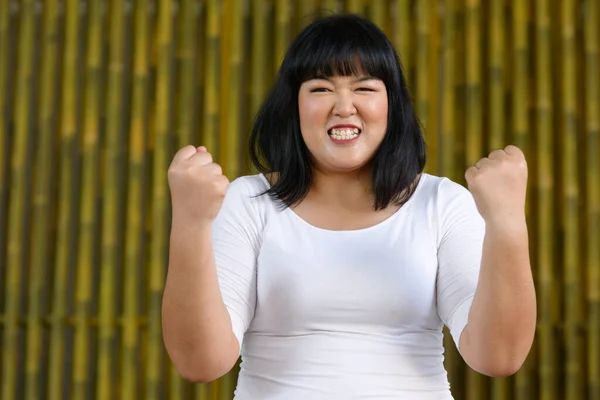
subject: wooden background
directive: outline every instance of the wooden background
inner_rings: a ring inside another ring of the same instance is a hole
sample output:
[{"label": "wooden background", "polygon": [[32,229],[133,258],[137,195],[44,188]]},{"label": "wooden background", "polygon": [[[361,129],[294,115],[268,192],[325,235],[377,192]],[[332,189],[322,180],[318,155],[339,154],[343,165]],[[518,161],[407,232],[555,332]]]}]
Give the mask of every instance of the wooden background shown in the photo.
[{"label": "wooden background", "polygon": [[245,144],[252,118],[270,85],[289,41],[309,19],[303,17],[321,7],[367,15],[384,29],[400,53],[429,146],[428,171],[462,182],[465,167],[490,151],[513,142],[523,148],[531,165],[528,214],[539,307],[539,322],[535,346],[523,370],[509,379],[489,380],[466,370],[451,341],[447,340],[447,366],[456,399],[600,399],[600,141],[600,6],[598,0],[461,0],[320,1],[296,0],[0,0],[0,399],[231,399],[236,373],[208,385],[190,385],[179,378],[165,356],[160,329],[160,304],[167,260],[170,211],[166,171],[175,150],[185,144],[207,145],[230,178],[249,173]]}]

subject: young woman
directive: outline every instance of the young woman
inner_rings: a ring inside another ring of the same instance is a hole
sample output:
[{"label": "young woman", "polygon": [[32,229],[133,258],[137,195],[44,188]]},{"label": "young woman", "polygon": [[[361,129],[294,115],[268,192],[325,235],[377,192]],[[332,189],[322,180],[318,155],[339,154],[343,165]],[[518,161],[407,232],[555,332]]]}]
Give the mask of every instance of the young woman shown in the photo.
[{"label": "young woman", "polygon": [[163,302],[164,341],[173,363],[185,378],[206,383],[227,373],[242,355],[236,400],[405,399],[452,399],[443,360],[443,325],[447,325],[464,360],[474,370],[490,376],[506,376],[518,370],[529,352],[535,331],[536,304],[528,251],[528,238],[524,210],[528,167],[522,152],[512,145],[495,151],[465,172],[470,191],[448,179],[424,173],[425,143],[411,104],[399,61],[391,43],[374,24],[357,16],[322,17],[304,29],[290,46],[273,87],[257,117],[251,136],[251,158],[262,173],[228,181],[205,147],[187,146],[176,153],[168,172],[173,211],[169,268]]}]

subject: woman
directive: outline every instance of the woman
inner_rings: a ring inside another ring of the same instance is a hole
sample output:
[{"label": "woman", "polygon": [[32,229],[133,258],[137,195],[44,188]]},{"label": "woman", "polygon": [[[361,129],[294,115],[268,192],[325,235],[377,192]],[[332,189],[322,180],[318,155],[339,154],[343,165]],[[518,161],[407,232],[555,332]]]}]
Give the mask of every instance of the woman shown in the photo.
[{"label": "woman", "polygon": [[317,20],[302,31],[289,48],[274,85],[256,119],[251,136],[251,156],[261,174],[240,177],[230,184],[205,147],[186,146],[176,154],[168,173],[173,211],[169,267],[163,302],[163,330],[167,350],[178,371],[189,380],[207,383],[227,373],[243,357],[235,399],[452,399],[443,360],[443,324],[447,325],[467,365],[488,376],[508,376],[519,369],[531,348],[535,327],[535,295],[530,267],[524,209],[527,175],[526,161],[521,151],[513,146],[493,152],[465,172],[470,191],[448,179],[423,173],[425,146],[396,54],[390,41],[373,23],[356,16],[333,16]]}]

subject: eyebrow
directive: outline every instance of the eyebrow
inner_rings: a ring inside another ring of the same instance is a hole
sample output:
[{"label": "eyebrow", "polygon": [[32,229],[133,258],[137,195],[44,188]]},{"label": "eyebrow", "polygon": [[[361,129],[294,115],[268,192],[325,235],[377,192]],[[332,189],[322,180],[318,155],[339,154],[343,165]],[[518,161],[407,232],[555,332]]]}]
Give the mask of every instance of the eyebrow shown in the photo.
[{"label": "eyebrow", "polygon": [[[352,83],[358,83],[371,80],[378,80],[380,79],[369,75],[365,75],[360,77],[353,80]],[[326,80],[330,82],[334,81],[329,77],[322,75],[316,75],[314,79],[322,80]]]}]

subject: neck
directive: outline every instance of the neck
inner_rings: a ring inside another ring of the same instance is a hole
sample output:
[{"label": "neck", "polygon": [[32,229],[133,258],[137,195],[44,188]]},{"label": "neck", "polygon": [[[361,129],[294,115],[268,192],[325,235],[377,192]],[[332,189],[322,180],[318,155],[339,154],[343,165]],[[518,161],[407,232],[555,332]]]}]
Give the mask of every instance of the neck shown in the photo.
[{"label": "neck", "polygon": [[331,204],[348,209],[360,209],[371,208],[373,200],[372,189],[372,177],[370,167],[364,170],[348,172],[335,172],[323,171],[316,168],[313,171],[313,184],[308,195],[319,199],[319,201]]}]

